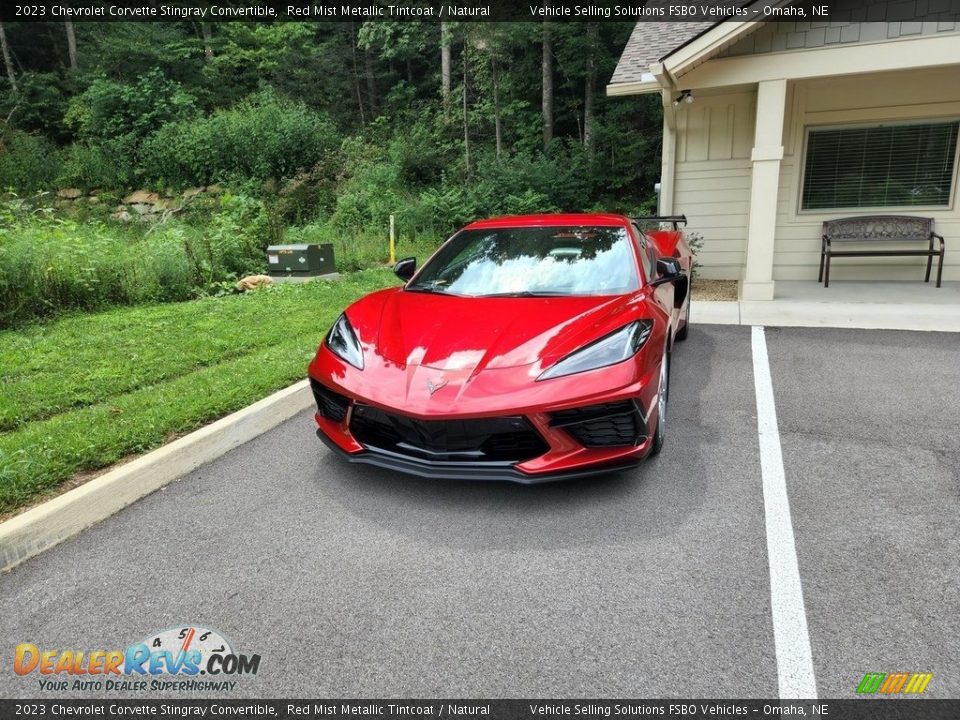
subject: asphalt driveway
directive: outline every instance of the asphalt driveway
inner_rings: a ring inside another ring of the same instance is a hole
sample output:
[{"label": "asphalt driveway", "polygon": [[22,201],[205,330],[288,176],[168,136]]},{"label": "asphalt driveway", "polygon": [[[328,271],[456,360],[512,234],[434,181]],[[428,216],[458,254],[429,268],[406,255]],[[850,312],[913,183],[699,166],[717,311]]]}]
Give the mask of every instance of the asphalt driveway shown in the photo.
[{"label": "asphalt driveway", "polygon": [[[221,630],[240,651],[263,656],[258,675],[238,679],[237,697],[578,697],[775,697],[779,671],[774,629],[750,327],[699,326],[674,355],[668,440],[662,455],[636,470],[601,479],[544,486],[444,482],[413,479],[339,462],[317,441],[307,412],[0,577],[0,634],[8,643],[31,642],[48,649],[123,648],[155,631],[187,623]],[[944,334],[767,328],[769,360],[816,686],[821,697],[850,697],[864,672],[933,672],[928,696],[960,696],[960,420],[960,337]],[[36,697],[37,679],[0,672],[0,697]]]}]

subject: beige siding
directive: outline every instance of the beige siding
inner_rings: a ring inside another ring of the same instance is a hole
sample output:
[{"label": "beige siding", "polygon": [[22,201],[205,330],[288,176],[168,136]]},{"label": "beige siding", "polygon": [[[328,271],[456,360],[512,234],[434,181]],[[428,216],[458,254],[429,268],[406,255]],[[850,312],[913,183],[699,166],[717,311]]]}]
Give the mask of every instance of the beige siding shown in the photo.
[{"label": "beige siding", "polygon": [[717,57],[729,57],[770,53],[830,46],[881,42],[919,35],[934,35],[940,33],[953,33],[960,29],[960,25],[947,14],[934,13],[926,17],[911,21],[873,22],[828,21],[768,22],[752,33],[741,39],[719,53]]},{"label": "beige siding", "polygon": [[755,93],[741,92],[715,95],[700,94],[692,105],[683,104],[676,111],[678,134],[674,200],[674,209],[687,215],[691,232],[699,233],[705,240],[699,256],[702,276],[710,278],[725,279],[739,279],[744,260],[747,218],[750,193],[750,166],[755,108]]},{"label": "beige siding", "polygon": [[[811,213],[798,210],[806,128],[813,125],[960,118],[960,66],[937,69],[822,79],[792,83],[788,87],[783,159],[780,174],[774,262],[774,280],[816,280],[819,261],[821,224],[825,219],[861,214],[909,214],[935,217],[938,232],[946,238],[947,250],[944,271],[945,280],[960,281],[960,205],[956,178],[951,208],[928,208],[844,210]],[[751,155],[755,117],[755,91],[720,93],[695,92],[696,102],[676,109],[678,136],[673,209],[687,215],[690,229],[705,238],[698,258],[704,278],[740,279],[744,262],[751,176]],[[831,276],[836,279],[921,279],[924,260],[903,258],[885,259],[864,258],[835,261]],[[904,271],[911,264],[916,270]]]},{"label": "beige siding", "polygon": [[[793,84],[788,102],[788,120],[784,142],[785,155],[781,166],[773,279],[794,280],[816,280],[819,260],[821,224],[824,220],[849,215],[874,214],[907,214],[935,217],[938,232],[948,241],[943,279],[960,280],[960,210],[955,179],[952,208],[869,209],[804,212],[799,210],[806,128],[810,126],[868,122],[960,118],[960,67],[809,81]],[[904,258],[884,259],[840,259],[832,265],[831,276],[837,279],[921,279],[925,260]],[[916,269],[905,273],[904,267],[914,265]]]}]

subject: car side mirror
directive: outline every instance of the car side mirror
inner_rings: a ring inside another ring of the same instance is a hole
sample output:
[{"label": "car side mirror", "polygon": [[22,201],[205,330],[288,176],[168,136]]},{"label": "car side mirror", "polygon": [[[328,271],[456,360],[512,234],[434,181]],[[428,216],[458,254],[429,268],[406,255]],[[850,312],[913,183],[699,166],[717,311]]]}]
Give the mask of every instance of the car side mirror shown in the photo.
[{"label": "car side mirror", "polygon": [[396,262],[393,269],[396,276],[403,280],[405,282],[410,280],[416,272],[416,257],[407,257]]},{"label": "car side mirror", "polygon": [[676,281],[684,276],[684,271],[678,259],[674,258],[662,258],[657,260],[656,266],[658,277],[649,283],[654,286]]}]

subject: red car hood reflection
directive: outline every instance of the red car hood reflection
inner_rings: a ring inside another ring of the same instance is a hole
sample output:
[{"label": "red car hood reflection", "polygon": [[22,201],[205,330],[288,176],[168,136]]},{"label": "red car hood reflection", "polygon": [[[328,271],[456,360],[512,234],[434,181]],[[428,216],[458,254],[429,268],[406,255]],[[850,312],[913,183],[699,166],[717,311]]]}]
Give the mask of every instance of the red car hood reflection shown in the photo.
[{"label": "red car hood reflection", "polygon": [[[629,307],[642,299],[620,296],[517,298],[473,298],[398,290],[369,296],[366,300],[382,306],[376,333],[377,353],[392,362],[453,372],[460,377],[473,376],[484,369],[500,369],[527,365],[540,361],[545,368],[584,344],[625,323],[621,317]],[[351,320],[362,326],[368,309],[363,300],[352,309]],[[357,328],[364,340],[370,341],[369,326]]]}]

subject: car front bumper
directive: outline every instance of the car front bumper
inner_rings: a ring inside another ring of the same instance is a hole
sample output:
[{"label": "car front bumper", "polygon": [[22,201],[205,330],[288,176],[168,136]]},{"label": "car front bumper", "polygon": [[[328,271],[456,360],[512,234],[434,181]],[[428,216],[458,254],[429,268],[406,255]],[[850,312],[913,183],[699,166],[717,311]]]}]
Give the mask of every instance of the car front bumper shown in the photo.
[{"label": "car front bumper", "polygon": [[516,413],[478,416],[472,415],[419,416],[371,404],[368,400],[350,396],[311,377],[311,385],[317,401],[316,423],[318,437],[339,456],[352,463],[372,465],[422,477],[473,480],[495,480],[529,484],[605,474],[637,465],[651,450],[656,419],[656,393],[645,400],[642,387],[631,385],[612,392],[599,403],[594,395],[580,405],[566,401],[555,407],[526,409]]},{"label": "car front bumper", "polygon": [[480,481],[499,481],[523,484],[536,484],[566,480],[572,480],[609,474],[635,467],[641,462],[640,458],[617,461],[570,470],[561,470],[531,474],[520,471],[514,463],[450,461],[442,461],[417,458],[377,448],[369,448],[351,453],[342,448],[318,428],[316,432],[317,436],[335,454],[349,463],[367,465],[425,478],[449,480]]}]

